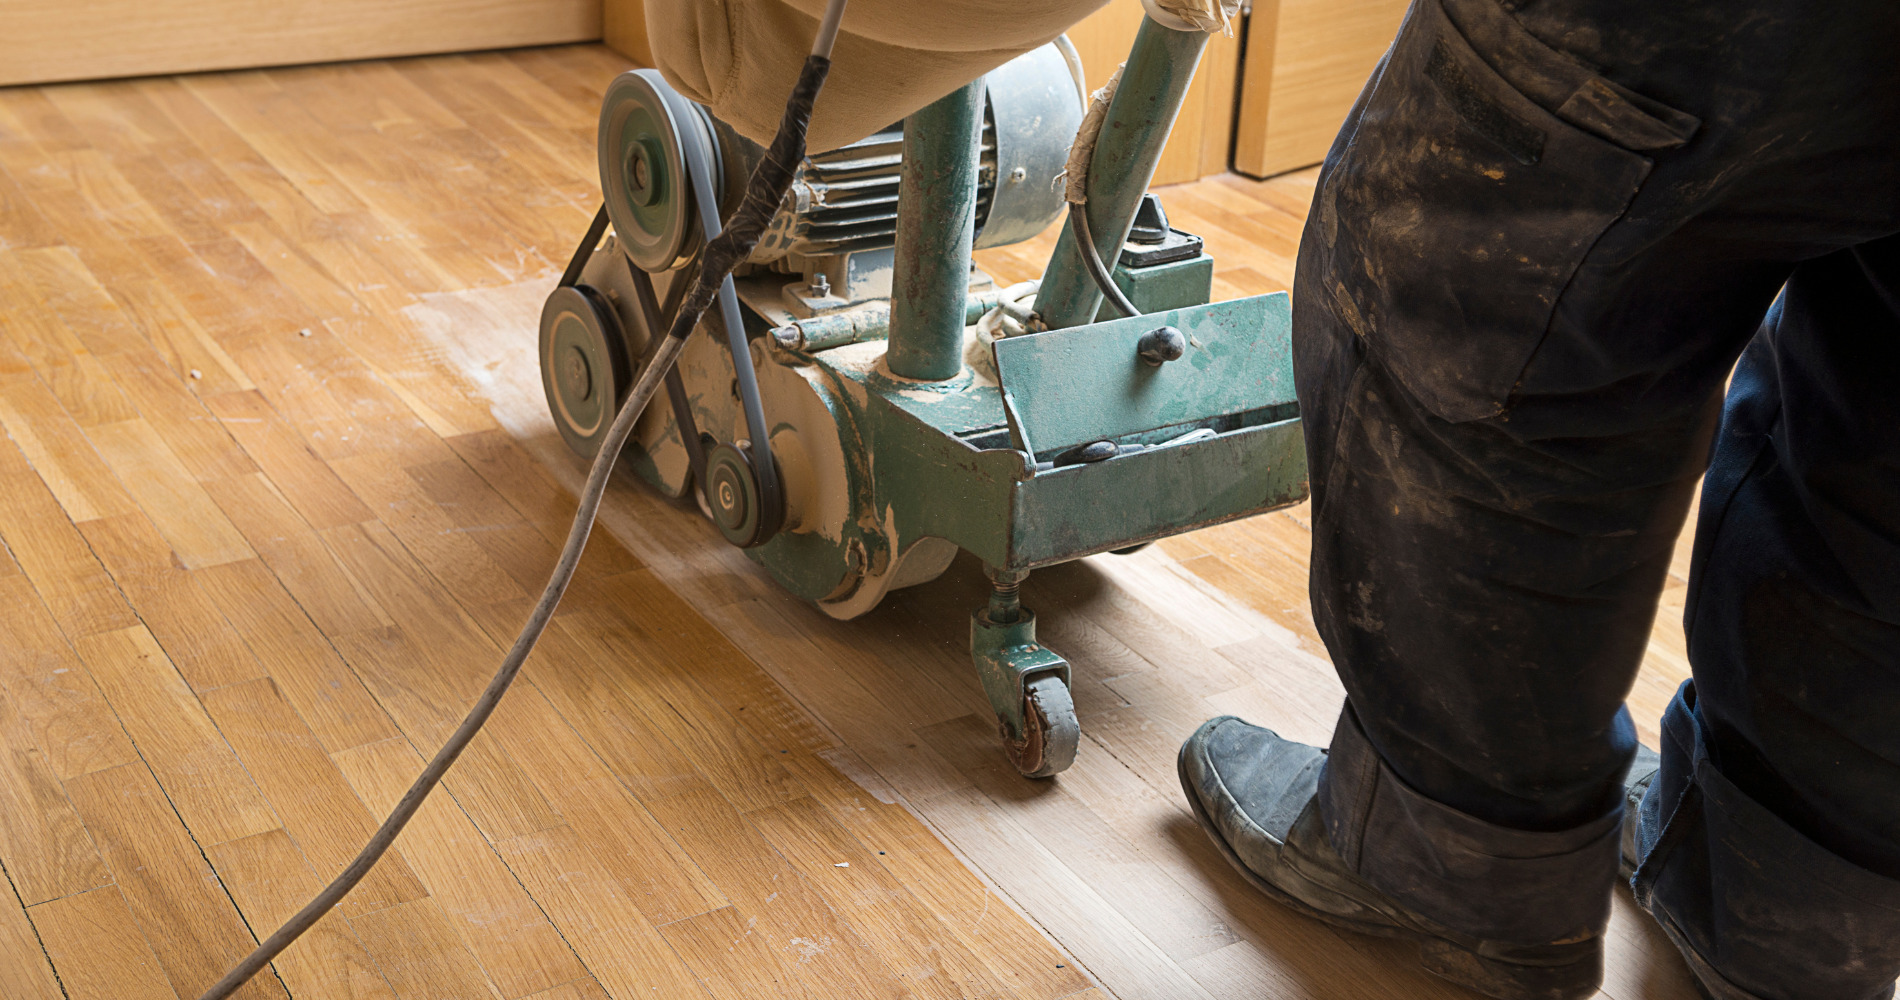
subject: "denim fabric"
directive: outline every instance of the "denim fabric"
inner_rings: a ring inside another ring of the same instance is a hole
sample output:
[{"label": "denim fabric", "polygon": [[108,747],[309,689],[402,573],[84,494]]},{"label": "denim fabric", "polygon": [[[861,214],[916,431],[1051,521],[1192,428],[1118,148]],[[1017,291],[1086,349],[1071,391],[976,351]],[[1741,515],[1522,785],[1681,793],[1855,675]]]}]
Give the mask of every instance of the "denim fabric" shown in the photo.
[{"label": "denim fabric", "polygon": [[[1615,814],[1636,737],[1623,703],[1641,659],[1674,546],[1698,477],[1708,470],[1688,627],[1712,771],[1841,864],[1884,877],[1900,875],[1900,300],[1900,65],[1900,4],[1853,0],[1818,9],[1800,0],[1418,0],[1327,158],[1304,235],[1294,293],[1295,358],[1315,501],[1312,605],[1366,743],[1399,785],[1462,815],[1511,831],[1564,834]],[[1572,892],[1550,891],[1553,926],[1601,918],[1605,877],[1571,873]],[[1792,972],[1770,997],[1837,997],[1798,975],[1821,960],[1790,947],[1770,961]],[[1418,850],[1370,825],[1357,846],[1361,857]],[[1444,904],[1420,911],[1453,927],[1465,916],[1448,889]],[[1748,347],[1724,418],[1724,380]],[[1341,802],[1362,792],[1328,768]]]}]

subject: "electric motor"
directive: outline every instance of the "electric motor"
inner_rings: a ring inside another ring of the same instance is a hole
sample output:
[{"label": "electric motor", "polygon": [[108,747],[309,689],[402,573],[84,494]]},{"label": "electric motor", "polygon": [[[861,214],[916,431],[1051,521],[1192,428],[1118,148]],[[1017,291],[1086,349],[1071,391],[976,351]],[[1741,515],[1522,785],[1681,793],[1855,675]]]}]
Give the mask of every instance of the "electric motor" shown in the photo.
[{"label": "electric motor", "polygon": [[[655,71],[626,72],[611,85],[604,102],[598,140],[601,178],[609,214],[624,251],[641,268],[656,273],[691,259],[699,244],[696,208],[684,175],[686,157],[698,149],[713,152],[717,198],[733,200],[764,151],[670,89]],[[1000,66],[989,74],[980,159],[976,246],[1004,246],[1036,236],[1058,217],[1064,204],[1056,182],[1085,109],[1079,63],[1065,37]],[[901,123],[844,147],[806,157],[787,197],[749,261],[779,271],[849,281],[839,260],[868,251],[887,251],[894,245],[902,148]],[[721,204],[722,216],[735,206]]]}]

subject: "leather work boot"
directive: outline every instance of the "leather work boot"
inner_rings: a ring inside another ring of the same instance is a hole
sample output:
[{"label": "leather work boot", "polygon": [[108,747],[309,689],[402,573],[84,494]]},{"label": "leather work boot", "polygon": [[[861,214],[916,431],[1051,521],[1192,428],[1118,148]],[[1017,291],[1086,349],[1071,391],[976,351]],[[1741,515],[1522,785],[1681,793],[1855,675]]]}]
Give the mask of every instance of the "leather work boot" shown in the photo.
[{"label": "leather work boot", "polygon": [[1434,974],[1499,1000],[1568,1000],[1592,996],[1602,977],[1602,938],[1534,945],[1483,940],[1457,932],[1409,910],[1354,874],[1329,842],[1315,796],[1327,750],[1287,740],[1229,715],[1205,722],[1183,745],[1177,758],[1180,778],[1194,813],[1229,862],[1253,885],[1282,904],[1331,925],[1376,936],[1402,938],[1418,942],[1423,967]]}]

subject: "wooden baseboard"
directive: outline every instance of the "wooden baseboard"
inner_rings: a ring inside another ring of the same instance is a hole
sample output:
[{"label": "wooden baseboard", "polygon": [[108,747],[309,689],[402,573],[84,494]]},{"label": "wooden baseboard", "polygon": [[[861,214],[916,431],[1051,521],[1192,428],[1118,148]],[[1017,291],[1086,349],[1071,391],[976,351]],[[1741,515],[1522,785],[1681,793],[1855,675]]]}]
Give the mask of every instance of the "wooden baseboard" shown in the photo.
[{"label": "wooden baseboard", "polygon": [[601,38],[601,0],[83,0],[6,0],[0,4],[0,85],[7,85],[295,64],[582,41]]}]

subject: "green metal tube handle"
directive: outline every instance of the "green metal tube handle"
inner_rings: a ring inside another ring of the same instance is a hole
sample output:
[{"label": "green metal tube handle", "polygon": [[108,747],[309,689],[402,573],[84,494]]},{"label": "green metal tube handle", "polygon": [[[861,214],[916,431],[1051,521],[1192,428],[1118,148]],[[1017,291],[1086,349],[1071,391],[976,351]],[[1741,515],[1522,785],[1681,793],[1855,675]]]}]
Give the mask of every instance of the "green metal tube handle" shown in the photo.
[{"label": "green metal tube handle", "polygon": [[978,188],[979,153],[986,85],[981,78],[912,114],[905,122],[895,241],[893,285],[887,367],[896,377],[941,382],[959,375],[960,371]]},{"label": "green metal tube handle", "polygon": [[[1142,196],[1146,191],[1210,35],[1202,31],[1175,31],[1144,17],[1108,111],[1089,167],[1086,211],[1089,228],[1103,261],[1112,269],[1130,229]],[[1104,300],[1075,245],[1072,228],[1064,226],[1042,281],[1035,311],[1050,330],[1092,323]]]}]

